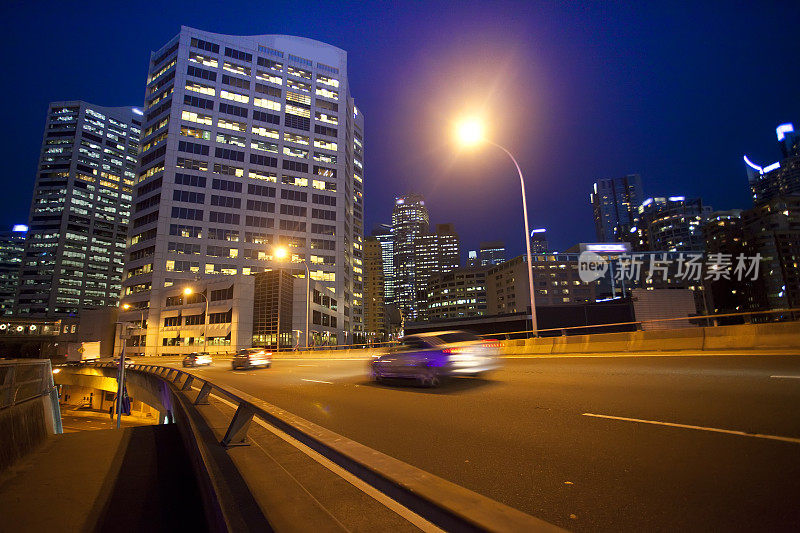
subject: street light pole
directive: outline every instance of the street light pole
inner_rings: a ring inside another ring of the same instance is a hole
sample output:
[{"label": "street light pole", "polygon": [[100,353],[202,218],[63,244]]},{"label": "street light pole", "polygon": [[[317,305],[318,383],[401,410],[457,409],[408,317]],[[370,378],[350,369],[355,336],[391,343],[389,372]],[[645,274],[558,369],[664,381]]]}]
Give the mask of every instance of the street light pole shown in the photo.
[{"label": "street light pole", "polygon": [[209,301],[207,296],[203,292],[199,292],[195,293],[191,287],[186,287],[183,292],[184,295],[189,296],[193,294],[197,294],[203,297],[205,304],[205,312],[203,326],[203,334],[204,346],[203,346],[206,351],[208,350],[207,333],[207,324],[210,320],[209,313]]},{"label": "street light pole", "polygon": [[534,337],[538,336],[536,331],[538,330],[535,303],[535,297],[530,239],[530,234],[527,209],[525,185],[523,174],[518,163],[509,150],[499,144],[486,139],[486,142],[498,148],[507,154],[511,159],[517,169],[520,180],[522,200],[527,260],[527,266],[529,282],[529,287],[531,311],[531,328]]}]

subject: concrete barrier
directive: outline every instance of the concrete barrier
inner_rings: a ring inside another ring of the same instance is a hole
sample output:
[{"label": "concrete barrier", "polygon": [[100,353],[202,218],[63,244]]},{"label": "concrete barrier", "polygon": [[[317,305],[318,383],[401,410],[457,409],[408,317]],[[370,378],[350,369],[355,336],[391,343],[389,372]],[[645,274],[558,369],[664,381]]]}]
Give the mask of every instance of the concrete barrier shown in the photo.
[{"label": "concrete barrier", "polygon": [[502,342],[501,355],[508,356],[554,354],[562,355],[596,353],[612,353],[705,351],[776,349],[800,349],[800,322],[780,322],[782,323],[752,324],[642,331],[534,338],[523,340],[507,340]]},{"label": "concrete barrier", "polygon": [[0,411],[0,474],[16,461],[34,450],[45,441],[50,433],[46,419],[48,414],[46,403],[50,399],[46,397],[38,397],[17,404]]}]

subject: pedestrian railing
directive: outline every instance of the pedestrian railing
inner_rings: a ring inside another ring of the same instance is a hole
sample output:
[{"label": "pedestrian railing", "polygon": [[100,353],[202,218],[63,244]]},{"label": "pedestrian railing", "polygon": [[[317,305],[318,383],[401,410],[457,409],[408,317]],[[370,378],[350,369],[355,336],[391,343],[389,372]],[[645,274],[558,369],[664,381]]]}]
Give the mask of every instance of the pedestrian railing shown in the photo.
[{"label": "pedestrian railing", "polygon": [[55,389],[50,362],[48,359],[16,359],[14,360],[0,360],[0,409],[6,409],[24,401],[49,394]]}]

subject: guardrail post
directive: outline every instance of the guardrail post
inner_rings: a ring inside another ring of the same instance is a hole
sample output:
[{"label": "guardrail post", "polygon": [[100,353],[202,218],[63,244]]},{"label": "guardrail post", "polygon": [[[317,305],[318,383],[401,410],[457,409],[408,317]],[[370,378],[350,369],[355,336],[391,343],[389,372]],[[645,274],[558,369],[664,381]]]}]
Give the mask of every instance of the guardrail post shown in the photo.
[{"label": "guardrail post", "polygon": [[189,374],[186,380],[181,388],[182,391],[190,390],[194,377],[190,374]]},{"label": "guardrail post", "polygon": [[223,447],[242,446],[248,445],[245,441],[246,435],[255,411],[252,407],[244,403],[240,403],[221,443]]},{"label": "guardrail post", "polygon": [[172,381],[174,382],[172,383],[178,383],[180,380],[182,376],[182,373],[176,370],[176,374]]},{"label": "guardrail post", "polygon": [[208,397],[212,389],[212,387],[210,383],[206,381],[203,385],[197,397],[194,402],[194,405],[205,405],[209,404]]}]

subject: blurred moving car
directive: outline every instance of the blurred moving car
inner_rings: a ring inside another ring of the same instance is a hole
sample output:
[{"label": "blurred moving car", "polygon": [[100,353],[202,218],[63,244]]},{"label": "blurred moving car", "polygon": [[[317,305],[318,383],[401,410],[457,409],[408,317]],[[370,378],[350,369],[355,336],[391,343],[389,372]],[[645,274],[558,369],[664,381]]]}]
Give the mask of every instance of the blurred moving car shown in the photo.
[{"label": "blurred moving car", "polygon": [[[134,362],[131,358],[126,356],[125,358],[124,356],[124,364],[126,367],[130,366],[134,364]],[[113,359],[113,363],[118,366],[120,362],[120,357],[118,356]]]},{"label": "blurred moving car", "polygon": [[185,367],[208,366],[211,365],[212,360],[210,354],[206,352],[194,352],[189,354],[184,358],[182,363],[184,368]]},{"label": "blurred moving car", "polygon": [[400,378],[413,379],[423,386],[438,386],[444,378],[455,376],[476,376],[492,370],[498,367],[499,343],[495,340],[484,340],[471,333],[460,331],[442,331],[417,334],[403,337],[398,345],[391,347],[388,352],[375,358],[371,363],[371,376],[376,381],[381,381],[386,378]]},{"label": "blurred moving car", "polygon": [[272,352],[267,351],[265,348],[250,348],[239,350],[232,360],[232,370],[255,368],[269,368],[271,365]]}]

